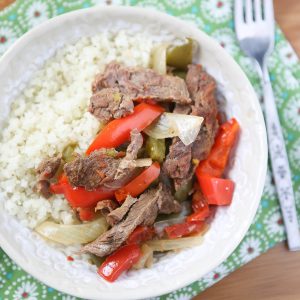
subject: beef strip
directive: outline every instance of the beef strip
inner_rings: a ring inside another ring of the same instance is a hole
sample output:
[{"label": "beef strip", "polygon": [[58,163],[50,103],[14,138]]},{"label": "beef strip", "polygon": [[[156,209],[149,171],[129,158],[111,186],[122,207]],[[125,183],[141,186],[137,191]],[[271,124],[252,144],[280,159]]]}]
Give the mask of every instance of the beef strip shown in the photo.
[{"label": "beef strip", "polygon": [[[89,252],[101,257],[108,255],[121,246],[127,239],[137,226],[142,225],[149,226],[153,224],[158,214],[160,209],[166,213],[178,212],[178,202],[176,205],[172,202],[176,201],[170,196],[166,197],[166,193],[163,189],[162,183],[158,188],[153,188],[142,194],[136,202],[132,204],[130,208],[120,217],[121,221],[94,241],[86,245],[82,249],[83,252]],[[134,202],[134,200],[127,198],[123,205],[124,205],[126,201]],[[169,207],[163,202],[167,201],[171,203]]]},{"label": "beef strip", "polygon": [[[115,62],[112,62],[107,65],[103,73],[97,75],[92,85],[92,90],[94,94],[91,99],[90,112],[102,121],[108,121],[115,115],[119,118],[132,112],[133,104],[129,104],[129,99],[132,101],[136,99],[153,99],[159,102],[173,102],[183,104],[187,104],[191,103],[186,85],[183,79],[175,76],[165,75],[161,75],[150,69],[134,67],[126,67]],[[118,103],[112,103],[117,92],[121,101]]]},{"label": "beef strip", "polygon": [[132,113],[134,106],[132,101],[129,96],[122,94],[117,87],[113,88],[108,88],[100,90],[93,94],[90,100],[89,111],[92,114],[98,119],[102,121],[107,122],[113,119],[118,119],[122,117],[126,116]]},{"label": "beef strip", "polygon": [[174,138],[173,139],[172,144],[169,148],[169,154],[168,154],[163,166],[167,174],[172,178],[185,178],[187,175],[190,169],[192,154],[191,149],[192,151],[192,145],[185,146],[178,137]]},{"label": "beef strip", "polygon": [[138,150],[141,148],[143,141],[141,134],[135,129],[131,133],[131,142],[128,147],[126,155],[123,159],[117,158],[117,152],[113,149],[100,149],[93,152],[88,157],[78,157],[73,161],[64,165],[64,170],[67,177],[72,186],[78,187],[81,186],[88,190],[94,190],[100,187],[107,190],[118,189],[129,181],[138,174],[138,169],[134,161],[136,158]]},{"label": "beef strip", "polygon": [[115,179],[119,179],[125,176],[129,172],[135,168],[136,168],[135,161],[136,157],[137,159],[138,152],[141,148],[143,144],[143,138],[141,134],[137,129],[133,129],[130,134],[131,138],[131,141],[127,148],[126,152],[126,156],[124,157],[120,163],[116,172]]},{"label": "beef strip", "polygon": [[34,191],[39,194],[43,196],[44,198],[49,199],[52,195],[52,193],[50,189],[50,182],[47,180],[39,180],[36,184],[34,188]]},{"label": "beef strip", "polygon": [[113,226],[118,223],[124,218],[131,208],[136,202],[139,199],[128,196],[122,205],[118,208],[114,210],[107,215],[106,219],[109,225]]},{"label": "beef strip", "polygon": [[61,156],[57,156],[55,157],[43,160],[38,166],[36,170],[38,176],[38,180],[48,180],[54,177],[56,173],[60,166],[61,162]]},{"label": "beef strip", "polygon": [[[117,168],[121,160],[108,154],[107,149],[101,149],[93,152],[87,157],[79,157],[64,166],[64,170],[67,177],[69,181],[72,186],[77,187],[81,186],[88,190],[94,190],[98,188],[106,182],[110,182],[114,180]],[[113,151],[113,149],[108,149],[108,150]]]},{"label": "beef strip", "polygon": [[98,202],[95,208],[95,211],[100,211],[103,216],[106,217],[107,215],[118,207],[118,205],[115,201],[108,199],[106,200],[102,200]]},{"label": "beef strip", "polygon": [[193,104],[191,108],[183,105],[176,104],[174,112],[179,113],[190,113],[190,114],[204,117],[204,121],[196,140],[191,145],[185,146],[178,138],[174,138],[164,165],[164,168],[169,176],[174,179],[175,189],[176,191],[189,180],[191,179],[195,171],[195,167],[192,162],[192,159],[196,159],[200,161],[207,157],[213,144],[218,127],[217,118],[217,104],[215,92],[216,90],[216,84],[214,79],[206,72],[204,70],[201,65],[189,65],[186,78],[186,82]]},{"label": "beef strip", "polygon": [[34,188],[35,192],[42,195],[43,197],[47,199],[51,197],[52,193],[50,189],[50,180],[54,177],[58,170],[60,166],[62,161],[61,156],[57,156],[55,157],[46,159],[41,162],[38,166],[36,170],[38,180]]},{"label": "beef strip", "polygon": [[201,65],[189,65],[187,74],[186,79],[186,83],[192,99],[194,103],[191,114],[204,117],[204,121],[202,127],[196,140],[193,144],[192,153],[192,157],[200,161],[206,158],[209,153],[214,141],[218,128],[218,123],[217,118],[218,110],[216,98],[216,83],[213,77],[206,73]]},{"label": "beef strip", "polygon": [[159,213],[164,214],[179,213],[181,210],[181,206],[179,202],[175,200],[170,190],[166,185],[162,184],[161,185],[161,197],[158,199],[158,203]]}]

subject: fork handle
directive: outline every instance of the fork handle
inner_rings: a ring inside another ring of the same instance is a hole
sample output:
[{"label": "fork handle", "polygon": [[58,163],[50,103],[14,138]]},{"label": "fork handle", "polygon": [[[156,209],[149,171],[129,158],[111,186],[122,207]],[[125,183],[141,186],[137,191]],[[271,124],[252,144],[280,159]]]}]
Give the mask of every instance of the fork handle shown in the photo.
[{"label": "fork handle", "polygon": [[271,163],[276,186],[277,191],[282,212],[287,235],[287,239],[289,250],[293,251],[300,250],[300,238],[299,225],[297,220],[297,216],[290,169],[282,131],[281,128],[277,110],[271,84],[268,71],[266,65],[263,68],[263,85],[264,99],[266,123],[269,143],[269,152],[271,159]]}]

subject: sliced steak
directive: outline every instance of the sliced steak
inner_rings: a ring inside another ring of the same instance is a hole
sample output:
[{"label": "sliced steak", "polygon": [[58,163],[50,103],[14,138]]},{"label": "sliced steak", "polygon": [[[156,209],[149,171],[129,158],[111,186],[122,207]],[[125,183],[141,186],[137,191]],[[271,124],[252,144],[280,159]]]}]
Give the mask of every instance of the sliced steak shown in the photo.
[{"label": "sliced steak", "polygon": [[118,167],[115,177],[115,179],[119,179],[125,176],[126,176],[127,173],[136,168],[135,159],[137,158],[138,152],[141,148],[143,144],[143,138],[141,134],[137,129],[133,129],[130,134],[131,136],[131,141],[127,148],[126,152],[126,156],[123,158]]},{"label": "sliced steak", "polygon": [[36,184],[34,188],[35,193],[36,192],[45,198],[48,199],[52,196],[52,193],[50,189],[50,182],[47,180],[39,180]]},{"label": "sliced steak", "polygon": [[95,208],[95,211],[100,211],[103,216],[106,217],[107,215],[118,207],[118,205],[115,201],[108,199],[106,200],[102,200],[98,202]]},{"label": "sliced steak", "polygon": [[55,157],[43,160],[38,166],[36,170],[38,176],[38,180],[48,180],[54,177],[60,166],[61,162],[61,156],[57,156]]},{"label": "sliced steak", "polygon": [[89,111],[92,114],[98,119],[103,122],[107,122],[113,119],[118,119],[122,117],[126,116],[132,113],[134,106],[132,101],[129,96],[121,93],[117,87],[113,88],[108,88],[100,90],[93,94],[90,100]]},{"label": "sliced steak", "polygon": [[114,149],[101,149],[93,152],[87,157],[79,157],[64,166],[64,170],[67,177],[69,181],[72,186],[77,187],[81,186],[88,190],[94,190],[98,188],[106,182],[110,182],[114,180],[117,168],[121,160],[109,155],[108,156],[108,151],[114,152]]},{"label": "sliced steak", "polygon": [[123,204],[118,208],[117,208],[108,214],[106,219],[109,225],[113,226],[123,220],[131,208],[136,202],[139,199],[128,196],[127,197]]},{"label": "sliced steak", "polygon": [[47,199],[51,197],[52,193],[50,189],[50,181],[56,174],[60,166],[62,161],[61,156],[57,156],[55,157],[46,159],[41,162],[38,166],[36,170],[38,180],[34,188],[34,191],[41,195],[45,198]]},{"label": "sliced steak", "polygon": [[175,200],[170,190],[166,185],[162,184],[161,185],[161,196],[158,200],[158,203],[159,213],[164,214],[179,213],[181,210],[181,206],[179,202]]},{"label": "sliced steak", "polygon": [[[101,257],[108,255],[121,246],[127,239],[137,226],[142,225],[149,226],[153,224],[159,212],[160,208],[169,213],[169,212],[173,211],[164,204],[165,198],[164,200],[165,194],[162,185],[159,185],[159,187],[155,189],[150,189],[139,197],[138,201],[132,204],[127,213],[123,216],[121,221],[90,244],[85,245],[82,249],[83,252],[89,252]],[[127,200],[133,202],[135,200]],[[171,196],[166,198],[171,199]],[[178,211],[177,206],[175,211]]]},{"label": "sliced steak", "polygon": [[118,152],[113,149],[100,149],[93,152],[88,157],[78,157],[73,161],[64,165],[64,170],[67,177],[72,186],[77,187],[81,186],[88,190],[94,190],[100,188],[107,190],[114,190],[119,188],[130,181],[133,177],[137,175],[139,171],[134,160],[136,158],[138,150],[140,149],[143,143],[143,139],[140,133],[136,130],[132,130],[131,135],[131,142],[127,149],[126,155],[123,159],[118,158]]},{"label": "sliced steak", "polygon": [[163,166],[167,174],[172,178],[185,178],[190,170],[192,154],[192,145],[185,146],[181,141],[179,138],[174,138],[172,142],[172,144],[169,149],[169,154],[168,154]]},{"label": "sliced steak", "polygon": [[209,153],[214,141],[218,128],[218,123],[217,118],[218,110],[216,96],[216,83],[213,77],[206,73],[201,65],[189,65],[187,74],[186,79],[186,83],[191,97],[194,103],[191,114],[204,117],[204,121],[202,127],[196,140],[193,144],[192,151],[192,157],[199,160],[199,161],[205,159]]},{"label": "sliced steak", "polygon": [[161,102],[173,102],[181,104],[191,104],[191,100],[184,80],[178,77],[169,75],[161,75],[150,69],[131,67],[126,67],[115,62],[111,62],[106,67],[103,73],[97,75],[92,85],[93,97],[92,95],[89,110],[90,112],[101,121],[106,122],[114,118],[119,118],[127,115],[133,112],[133,100],[140,99],[152,99]]},{"label": "sliced steak", "polygon": [[196,159],[200,161],[207,157],[213,144],[218,127],[217,116],[218,111],[216,97],[216,84],[214,79],[206,72],[204,70],[201,65],[189,65],[186,79],[186,83],[193,103],[191,107],[176,104],[174,112],[179,113],[191,114],[204,117],[204,121],[196,140],[191,145],[185,146],[178,138],[174,138],[164,165],[165,170],[170,177],[174,179],[175,189],[176,191],[189,180],[194,175],[195,167],[192,162],[192,159]]}]

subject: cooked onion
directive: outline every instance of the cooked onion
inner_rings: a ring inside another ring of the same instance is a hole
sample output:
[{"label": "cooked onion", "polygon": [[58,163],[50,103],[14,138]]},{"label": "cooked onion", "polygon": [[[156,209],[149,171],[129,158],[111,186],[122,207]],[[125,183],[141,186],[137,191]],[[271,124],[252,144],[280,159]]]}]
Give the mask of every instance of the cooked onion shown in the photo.
[{"label": "cooked onion", "polygon": [[93,241],[108,229],[108,225],[105,218],[101,217],[92,222],[75,225],[67,225],[59,224],[49,221],[44,222],[35,228],[35,231],[45,238],[58,243],[65,245],[80,244],[84,244]]},{"label": "cooked onion", "polygon": [[188,145],[194,142],[200,130],[203,121],[203,117],[188,115],[171,113],[167,113],[167,112],[162,114],[160,118],[154,123],[147,127],[144,131],[147,135],[157,139],[169,138],[173,137],[178,136],[182,142],[186,145]]},{"label": "cooked onion", "polygon": [[132,268],[135,269],[141,269],[146,267],[149,268],[152,266],[153,260],[153,252],[152,248],[150,248],[147,244],[143,244],[143,245],[141,248],[142,255],[141,256],[139,260],[136,264],[134,264]]},{"label": "cooked onion", "polygon": [[175,239],[170,239],[152,240],[146,243],[154,251],[165,252],[163,251],[177,250],[190,247],[196,246],[201,244],[203,240],[203,238],[202,234],[198,234],[197,236],[186,237]]},{"label": "cooked onion", "polygon": [[154,47],[151,53],[151,66],[153,70],[162,75],[165,75],[167,72],[167,52],[168,44],[161,44],[155,47]]}]

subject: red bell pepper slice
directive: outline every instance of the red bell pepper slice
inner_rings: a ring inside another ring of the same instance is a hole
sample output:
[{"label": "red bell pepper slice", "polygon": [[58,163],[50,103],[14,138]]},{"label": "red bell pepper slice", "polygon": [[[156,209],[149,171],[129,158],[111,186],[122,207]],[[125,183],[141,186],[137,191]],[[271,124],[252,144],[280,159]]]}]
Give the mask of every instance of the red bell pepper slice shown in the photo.
[{"label": "red bell pepper slice", "polygon": [[146,241],[150,240],[154,237],[155,233],[154,229],[152,227],[144,226],[138,226],[130,235],[126,241],[126,244],[140,244]]},{"label": "red bell pepper slice", "polygon": [[196,176],[208,175],[215,177],[221,177],[225,169],[229,159],[230,152],[233,147],[239,133],[240,127],[237,121],[233,118],[220,126],[215,142],[212,148],[210,153],[206,159],[200,162],[196,170]]},{"label": "red bell pepper slice", "polygon": [[98,269],[98,274],[106,280],[110,282],[114,281],[125,271],[131,268],[133,264],[137,263],[141,255],[140,247],[136,244],[131,244],[123,246],[117,250],[112,254],[106,258],[106,259]]},{"label": "red bell pepper slice", "polygon": [[210,209],[208,204],[202,193],[199,189],[199,187],[197,184],[195,187],[195,191],[193,195],[192,202],[192,206],[194,213],[190,215],[187,217],[187,221],[191,222],[198,221],[202,221],[206,219],[206,218],[210,216]]},{"label": "red bell pepper slice", "polygon": [[61,180],[56,184],[51,184],[50,188],[53,193],[58,194],[63,194],[71,206],[71,207],[76,208],[80,207],[83,208],[89,208],[96,205],[98,201],[110,198],[114,196],[114,191],[101,191],[103,190],[88,191],[81,187],[73,188],[65,178],[64,176],[63,180]]},{"label": "red bell pepper slice", "polygon": [[135,107],[133,113],[125,117],[111,121],[103,128],[89,147],[86,152],[86,154],[89,154],[95,150],[102,148],[115,148],[119,146],[130,139],[130,134],[131,130],[136,129],[141,131],[151,124],[154,120],[160,116],[165,110],[160,106],[146,103],[141,103]]},{"label": "red bell pepper slice", "polygon": [[79,216],[80,220],[85,221],[92,221],[94,219],[95,215],[95,210],[92,206],[92,208],[84,208],[80,207],[78,210],[79,212]]},{"label": "red bell pepper slice", "polygon": [[170,225],[172,226],[165,227],[165,231],[169,239],[182,238],[180,237],[188,236],[188,235],[200,232],[204,226],[205,223],[201,221],[197,221],[193,222],[186,221],[185,223]]},{"label": "red bell pepper slice", "polygon": [[156,162],[146,169],[139,175],[126,185],[115,192],[115,196],[116,198],[119,202],[123,202],[126,198],[129,194],[130,196],[135,197],[139,195],[146,190],[151,183],[159,177],[160,171],[160,167],[159,163]]},{"label": "red bell pepper slice", "polygon": [[208,203],[208,204],[213,205],[230,205],[232,201],[234,189],[234,183],[233,181],[229,179],[225,179],[217,178],[206,176],[199,176],[198,179],[202,192]]}]

